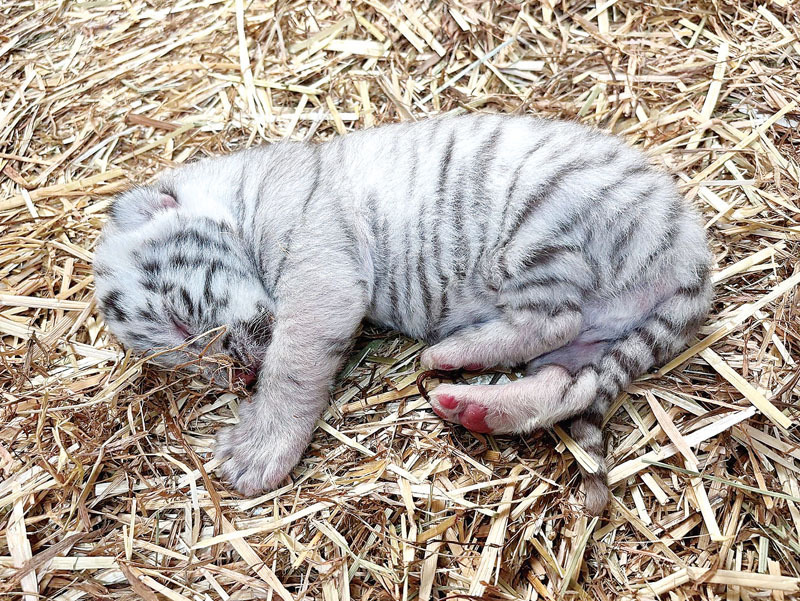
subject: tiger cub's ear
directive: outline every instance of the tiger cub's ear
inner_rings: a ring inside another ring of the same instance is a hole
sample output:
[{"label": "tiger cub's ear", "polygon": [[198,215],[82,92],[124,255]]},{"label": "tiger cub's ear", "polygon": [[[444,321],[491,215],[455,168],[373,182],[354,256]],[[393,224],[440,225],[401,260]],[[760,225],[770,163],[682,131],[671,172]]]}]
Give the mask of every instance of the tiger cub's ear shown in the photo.
[{"label": "tiger cub's ear", "polygon": [[130,189],[114,199],[111,209],[111,218],[115,225],[121,229],[126,230],[138,228],[152,219],[157,212],[175,209],[180,205],[174,195],[150,186],[144,186]]}]

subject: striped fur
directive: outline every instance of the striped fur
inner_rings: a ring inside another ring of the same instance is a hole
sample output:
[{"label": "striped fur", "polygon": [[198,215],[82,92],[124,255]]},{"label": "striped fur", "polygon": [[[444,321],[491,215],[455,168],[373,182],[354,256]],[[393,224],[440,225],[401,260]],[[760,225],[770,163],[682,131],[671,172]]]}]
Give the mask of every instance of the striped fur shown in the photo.
[{"label": "striped fur", "polygon": [[[573,123],[488,115],[441,118],[368,130],[320,144],[280,143],[186,165],[118,198],[96,255],[97,293],[108,324],[123,342],[139,350],[173,346],[218,326],[228,326],[228,333],[208,343],[203,352],[229,354],[260,376],[254,402],[241,405],[241,424],[219,435],[218,453],[229,458],[223,472],[241,492],[252,493],[277,485],[299,459],[328,397],[328,388],[363,318],[432,343],[421,358],[426,366],[450,369],[526,364],[527,377],[503,386],[439,386],[430,397],[438,415],[478,431],[522,433],[569,419],[574,438],[603,465],[600,423],[612,399],[633,379],[684,346],[705,317],[710,301],[709,254],[701,225],[668,176],[650,168],[643,156],[617,139]],[[587,508],[601,511],[607,495],[604,470],[587,481]],[[171,351],[160,359],[171,366],[186,362],[185,351]]]}]

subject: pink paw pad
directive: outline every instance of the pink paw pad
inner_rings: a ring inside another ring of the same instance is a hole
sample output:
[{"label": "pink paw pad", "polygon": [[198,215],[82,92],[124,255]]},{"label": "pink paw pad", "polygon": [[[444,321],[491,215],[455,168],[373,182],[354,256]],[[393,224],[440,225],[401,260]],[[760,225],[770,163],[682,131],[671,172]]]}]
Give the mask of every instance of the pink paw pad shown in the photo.
[{"label": "pink paw pad", "polygon": [[474,363],[469,363],[471,364],[464,365],[464,370],[469,371],[483,371],[484,367],[480,364]]},{"label": "pink paw pad", "polygon": [[441,395],[437,397],[437,399],[440,405],[446,409],[453,409],[458,406],[458,402],[453,395]]},{"label": "pink paw pad", "polygon": [[451,371],[456,370],[454,366],[450,364],[440,364],[439,369],[443,370],[444,371]]},{"label": "pink paw pad", "polygon": [[487,414],[487,409],[478,405],[468,405],[464,411],[460,414],[459,418],[462,425],[470,431],[481,433],[490,433],[492,430],[486,423],[485,419]]}]

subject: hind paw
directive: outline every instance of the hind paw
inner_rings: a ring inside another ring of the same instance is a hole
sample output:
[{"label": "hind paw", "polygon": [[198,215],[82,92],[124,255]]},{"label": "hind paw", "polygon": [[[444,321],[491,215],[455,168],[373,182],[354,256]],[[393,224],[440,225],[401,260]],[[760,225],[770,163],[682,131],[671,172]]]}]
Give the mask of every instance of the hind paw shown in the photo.
[{"label": "hind paw", "polygon": [[444,420],[459,424],[471,431],[479,433],[509,432],[509,426],[504,415],[489,403],[478,400],[475,389],[484,388],[480,386],[464,386],[443,384],[430,393],[430,401],[434,412]]}]

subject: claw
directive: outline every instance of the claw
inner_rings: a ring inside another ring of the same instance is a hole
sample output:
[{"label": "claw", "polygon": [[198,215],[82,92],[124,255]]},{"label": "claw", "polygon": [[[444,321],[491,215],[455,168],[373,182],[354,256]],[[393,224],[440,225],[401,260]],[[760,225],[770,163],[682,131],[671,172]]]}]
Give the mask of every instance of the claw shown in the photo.
[{"label": "claw", "polygon": [[416,380],[416,384],[420,392],[420,395],[426,400],[430,401],[429,393],[427,391],[424,385],[425,380],[435,377],[438,378],[450,378],[451,375],[440,370],[428,370],[420,373]]}]

